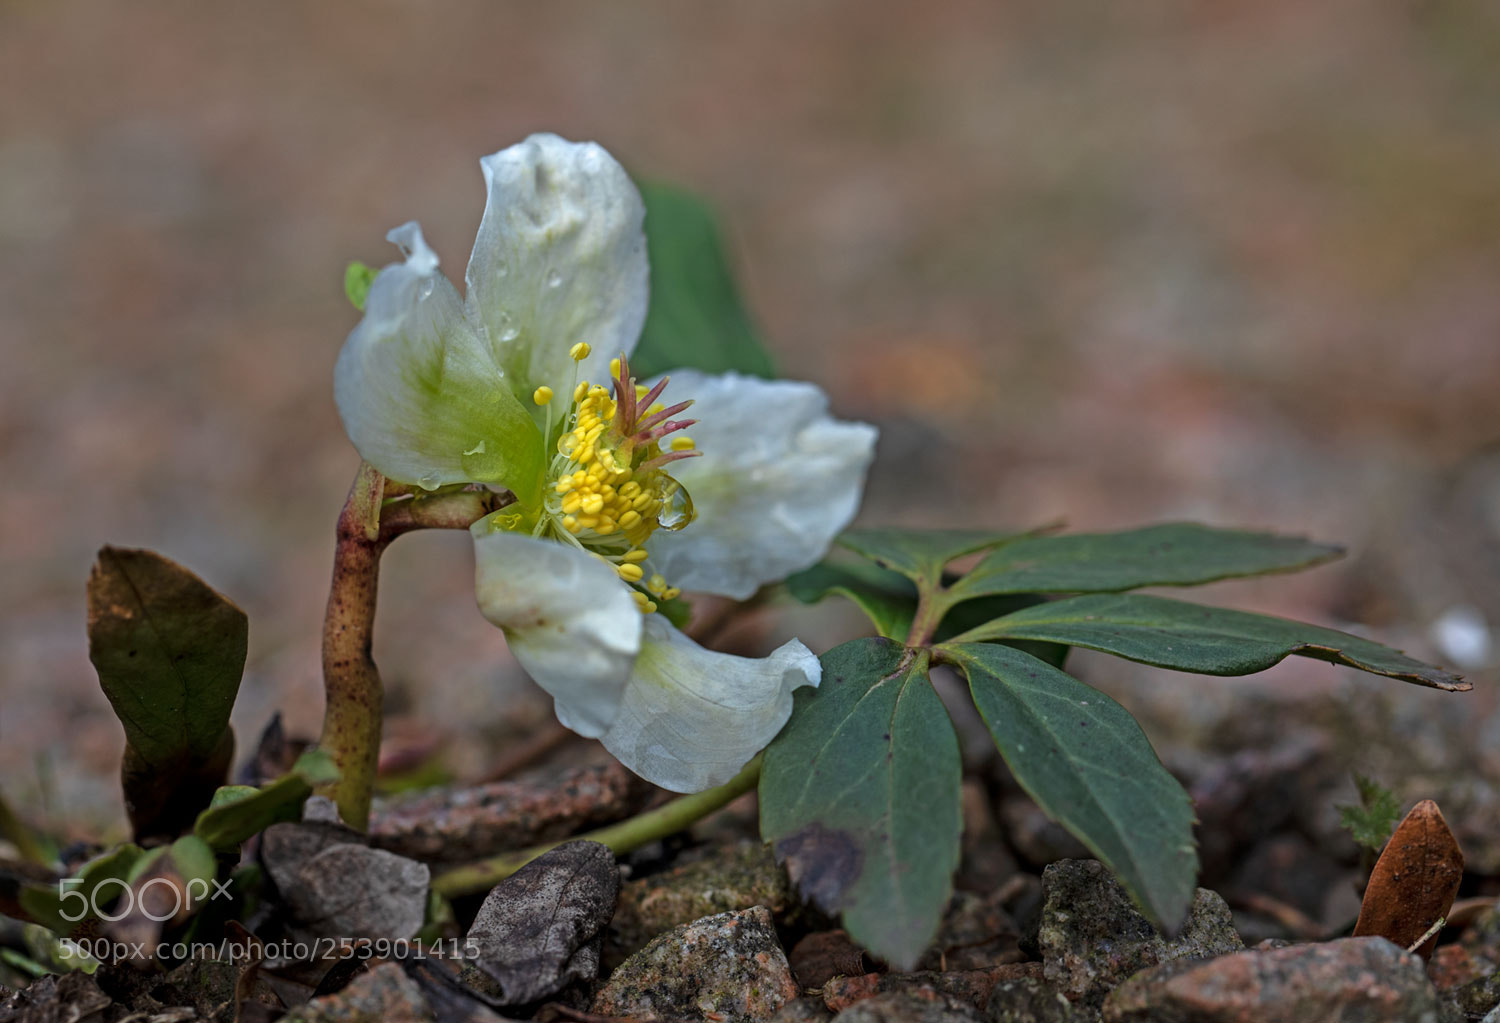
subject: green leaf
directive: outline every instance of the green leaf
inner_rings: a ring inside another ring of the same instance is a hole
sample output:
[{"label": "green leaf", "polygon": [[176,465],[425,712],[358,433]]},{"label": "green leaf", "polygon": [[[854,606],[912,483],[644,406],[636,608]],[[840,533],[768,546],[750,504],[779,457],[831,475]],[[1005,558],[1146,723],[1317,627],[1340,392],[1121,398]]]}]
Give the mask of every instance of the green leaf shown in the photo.
[{"label": "green leaf", "polygon": [[630,360],[632,371],[642,379],[678,368],[693,368],[715,373],[734,371],[767,378],[775,377],[774,364],[760,342],[739,296],[715,219],[707,205],[687,192],[659,184],[647,183],[639,185],[646,205],[645,229],[651,273],[650,305],[640,341]]},{"label": "green leaf", "polygon": [[923,590],[935,588],[941,579],[944,566],[963,555],[1015,541],[1027,533],[998,534],[992,531],[957,530],[858,529],[845,532],[835,541],[840,545],[872,561],[881,568],[904,575]]},{"label": "green leaf", "polygon": [[245,613],[180,565],[150,551],[105,546],[100,551],[88,583],[89,656],[99,676],[101,686],[124,727],[128,743],[149,763],[166,763],[185,753],[206,757],[212,755],[224,737],[245,663],[248,628]]},{"label": "green leaf", "polygon": [[127,744],[122,763],[122,781],[127,809],[137,838],[173,837],[186,828],[226,775],[235,747],[228,720],[238,691],[246,655],[248,627],[245,613],[185,568],[154,552],[105,546],[99,553],[87,586],[89,653],[103,690],[124,728]]},{"label": "green leaf", "polygon": [[909,580],[895,573],[886,571],[866,562],[839,563],[824,562],[790,576],[785,582],[788,592],[801,603],[816,604],[832,593],[852,600],[870,619],[881,636],[901,641],[909,633],[917,606],[917,591]]},{"label": "green leaf", "polygon": [[1241,675],[1265,670],[1293,653],[1443,690],[1462,691],[1472,688],[1458,676],[1419,662],[1394,649],[1339,631],[1285,619],[1137,594],[1084,595],[1033,606],[993,621],[958,637],[964,641],[1033,639],[1084,647],[1159,666],[1208,675]]},{"label": "green leaf", "polygon": [[215,796],[210,806],[199,815],[194,826],[194,834],[216,851],[228,851],[276,822],[298,820],[303,804],[317,786],[337,780],[338,772],[331,757],[324,751],[313,749],[302,754],[288,774],[260,788],[233,786],[223,788]]},{"label": "green leaf", "polygon": [[83,922],[95,916],[94,909],[104,909],[126,889],[128,877],[135,863],[144,853],[139,846],[127,843],[109,849],[82,865],[76,872],[77,881],[67,878],[48,885],[33,883],[22,886],[19,896],[20,905],[32,919],[62,936],[67,936],[79,928]]},{"label": "green leaf", "polygon": [[952,599],[963,600],[991,594],[1114,592],[1155,585],[1189,586],[1230,578],[1298,570],[1341,556],[1342,548],[1298,538],[1262,533],[1216,529],[1186,522],[1111,533],[1024,537],[995,550],[952,587]]},{"label": "green leaf", "polygon": [[1401,817],[1400,804],[1394,792],[1364,775],[1356,774],[1355,781],[1359,796],[1359,804],[1338,806],[1341,826],[1350,833],[1356,843],[1378,853],[1389,839]]},{"label": "green leaf", "polygon": [[1161,763],[1135,719],[1111,698],[1041,660],[1009,647],[979,643],[940,647],[967,675],[975,702],[1012,774],[1039,806],[1079,839],[1116,874],[1150,920],[1165,929],[1174,929],[1183,920],[1195,891],[1197,864],[1192,832],[1194,816],[1188,795]]},{"label": "green leaf", "polygon": [[841,911],[845,927],[854,938],[898,968],[910,969],[934,936],[951,891],[951,877],[959,858],[961,761],[954,728],[927,677],[928,656],[883,639],[866,638],[841,645],[823,656],[824,675],[819,688],[797,690],[792,720],[767,749],[759,788],[762,834],[775,848],[804,895],[830,912]]},{"label": "green leaf", "polygon": [[[1002,594],[974,599],[957,604],[945,613],[934,636],[935,643],[942,643],[990,621],[1027,607],[1046,602],[1047,598],[1036,594]],[[1063,668],[1070,648],[1061,644],[1020,640],[997,641],[1024,651],[1058,668]]]},{"label": "green leaf", "polygon": [[344,280],[344,289],[347,298],[356,310],[363,311],[370,290],[379,270],[359,261],[352,261],[347,265]]},{"label": "green leaf", "polygon": [[180,877],[186,882],[198,881],[205,882],[203,890],[207,890],[206,882],[213,880],[217,875],[218,866],[216,856],[210,845],[195,835],[185,835],[175,841],[169,848],[169,854]]}]

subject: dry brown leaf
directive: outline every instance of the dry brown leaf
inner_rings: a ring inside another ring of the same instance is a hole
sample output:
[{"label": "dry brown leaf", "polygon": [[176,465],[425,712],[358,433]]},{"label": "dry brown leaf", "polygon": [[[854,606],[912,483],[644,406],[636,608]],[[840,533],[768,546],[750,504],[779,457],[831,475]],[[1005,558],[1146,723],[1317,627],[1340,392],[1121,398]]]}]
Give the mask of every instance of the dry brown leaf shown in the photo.
[{"label": "dry brown leaf", "polygon": [[[1464,857],[1436,803],[1426,799],[1415,806],[1396,829],[1373,869],[1353,934],[1357,936],[1381,936],[1407,949],[1450,911],[1463,875]],[[1425,960],[1430,958],[1436,942],[1436,933],[1415,951]]]}]

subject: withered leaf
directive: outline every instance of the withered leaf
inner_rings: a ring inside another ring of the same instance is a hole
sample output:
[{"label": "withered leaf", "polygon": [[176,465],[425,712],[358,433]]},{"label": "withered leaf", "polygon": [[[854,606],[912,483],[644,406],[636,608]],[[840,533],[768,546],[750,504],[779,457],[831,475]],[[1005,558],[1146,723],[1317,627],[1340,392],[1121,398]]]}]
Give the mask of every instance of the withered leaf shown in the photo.
[{"label": "withered leaf", "polygon": [[246,655],[248,627],[245,613],[185,568],[153,551],[107,547],[100,551],[87,585],[89,654],[105,694],[123,726],[129,749],[123,771],[126,801],[137,836],[172,836],[186,829],[223,779],[233,750],[228,721],[239,686]]},{"label": "withered leaf", "polygon": [[[1411,946],[1450,910],[1463,876],[1464,857],[1436,803],[1425,799],[1413,807],[1394,832],[1372,872],[1353,936],[1381,936],[1406,949]],[[1430,958],[1436,942],[1436,934],[1416,951],[1424,960]]]},{"label": "withered leaf", "polygon": [[498,986],[499,1005],[524,1005],[555,994],[575,980],[593,980],[599,968],[601,932],[613,915],[619,891],[619,877],[613,853],[605,845],[585,840],[566,843],[539,857],[496,886],[485,899],[467,936],[479,947],[471,961]]},{"label": "withered leaf", "polygon": [[861,948],[851,940],[847,933],[841,929],[810,933],[800,940],[789,953],[789,965],[802,988],[820,988],[834,976],[863,976],[873,969],[874,965]]}]

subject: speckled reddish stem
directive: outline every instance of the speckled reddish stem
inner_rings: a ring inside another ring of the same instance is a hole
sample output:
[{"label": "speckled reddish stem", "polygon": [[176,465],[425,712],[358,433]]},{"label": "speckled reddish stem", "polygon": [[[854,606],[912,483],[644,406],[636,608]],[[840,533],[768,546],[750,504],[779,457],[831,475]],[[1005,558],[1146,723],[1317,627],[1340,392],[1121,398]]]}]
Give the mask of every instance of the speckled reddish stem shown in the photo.
[{"label": "speckled reddish stem", "polygon": [[497,495],[472,490],[432,496],[416,495],[381,508],[386,491],[385,479],[368,464],[362,464],[338,521],[333,575],[324,627],[322,654],[326,704],[321,746],[336,762],[341,778],[320,791],[335,801],[346,825],[366,830],[377,766],[382,726],[383,687],[371,653],[376,608],[380,555],[396,536],[421,528],[465,528],[503,502]]}]

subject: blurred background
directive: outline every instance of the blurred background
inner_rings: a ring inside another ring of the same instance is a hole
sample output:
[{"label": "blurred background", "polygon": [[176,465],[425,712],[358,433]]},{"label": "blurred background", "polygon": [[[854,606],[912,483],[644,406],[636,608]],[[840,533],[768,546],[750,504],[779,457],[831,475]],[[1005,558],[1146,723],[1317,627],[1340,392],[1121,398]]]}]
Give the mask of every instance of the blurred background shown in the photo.
[{"label": "blurred background", "polygon": [[[340,283],[347,261],[389,262],[386,229],[419,218],[450,275],[460,278],[485,197],[476,159],[540,129],[601,142],[638,174],[695,189],[720,211],[746,297],[784,374],[820,383],[839,414],[882,427],[864,522],[1010,527],[1063,518],[1078,529],[1182,518],[1300,532],[1349,544],[1351,558],[1301,577],[1217,586],[1201,597],[1361,630],[1421,655],[1475,670],[1475,695],[1410,694],[1421,717],[1491,729],[1489,623],[1500,623],[1500,6],[1456,0],[1099,4],[1078,0],[704,4],[680,2],[117,4],[56,0],[0,5],[0,633],[0,780],[21,809],[79,836],[123,827],[115,772],[123,740],[86,660],[83,584],[99,544],[151,546],[190,566],[250,613],[251,658],[235,719],[243,748],[277,708],[293,733],[315,735],[322,710],[317,644],[336,516],[357,463],[331,402],[332,363],[355,318]],[[376,653],[393,693],[393,742],[450,742],[456,771],[481,772],[497,738],[545,720],[549,710],[474,608],[467,539],[428,533],[400,541],[387,557]],[[1287,695],[1335,689],[1360,702],[1383,698],[1398,685],[1306,661],[1248,680],[1201,680],[1083,657],[1077,670],[1146,713],[1154,738],[1223,712],[1255,686]],[[846,608],[796,613],[796,630],[819,651],[859,628]],[[792,631],[783,610],[762,623],[768,642]]]}]

